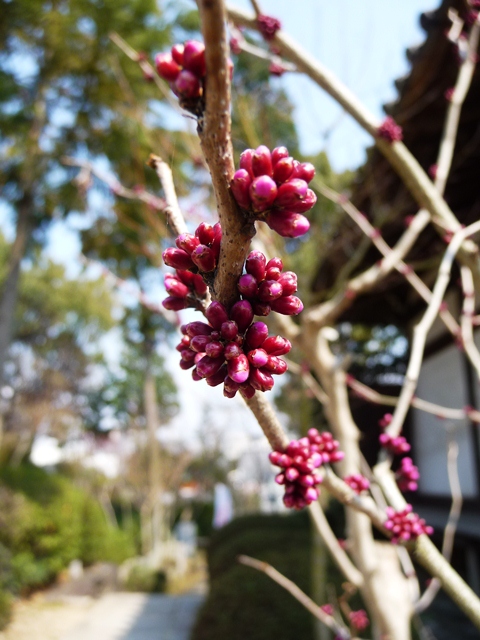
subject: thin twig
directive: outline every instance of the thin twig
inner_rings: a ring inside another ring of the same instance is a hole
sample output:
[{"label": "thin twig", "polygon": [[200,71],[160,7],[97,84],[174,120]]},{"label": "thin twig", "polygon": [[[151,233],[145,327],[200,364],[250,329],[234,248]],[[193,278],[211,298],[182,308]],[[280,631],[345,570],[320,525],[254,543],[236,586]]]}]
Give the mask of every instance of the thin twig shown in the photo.
[{"label": "thin twig", "polygon": [[339,624],[334,617],[326,613],[308,596],[294,583],[279,572],[269,564],[250,557],[245,555],[241,555],[237,557],[238,562],[255,569],[264,573],[290,593],[299,602],[314,616],[323,624],[332,630],[338,636],[344,640],[348,640],[353,638],[347,628]]},{"label": "thin twig", "polygon": [[468,358],[475,369],[480,379],[480,354],[474,342],[473,327],[473,317],[475,313],[475,292],[473,276],[469,267],[461,266],[461,278],[463,293],[463,306],[461,320],[461,329],[462,343]]},{"label": "thin twig", "polygon": [[149,166],[155,170],[160,181],[165,194],[165,198],[167,206],[163,209],[167,219],[167,221],[175,235],[179,235],[187,232],[187,227],[179,206],[171,170],[167,163],[158,156],[151,154],[148,163]]}]

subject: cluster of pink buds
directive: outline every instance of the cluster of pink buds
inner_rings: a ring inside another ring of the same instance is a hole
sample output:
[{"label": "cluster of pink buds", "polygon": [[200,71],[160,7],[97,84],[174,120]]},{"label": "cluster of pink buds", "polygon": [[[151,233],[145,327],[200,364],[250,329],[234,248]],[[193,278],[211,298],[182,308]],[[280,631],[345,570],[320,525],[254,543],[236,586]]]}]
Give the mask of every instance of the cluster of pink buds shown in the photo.
[{"label": "cluster of pink buds", "polygon": [[282,64],[278,62],[271,62],[269,66],[269,73],[274,76],[281,77],[288,69]]},{"label": "cluster of pink buds", "polygon": [[262,14],[257,15],[257,21],[259,29],[264,39],[268,41],[273,39],[277,31],[281,29],[281,22],[277,18]]},{"label": "cluster of pink buds", "polygon": [[390,413],[386,413],[378,422],[379,426],[383,429],[387,427],[391,422],[394,416]]},{"label": "cluster of pink buds", "polygon": [[354,474],[344,478],[344,482],[350,486],[357,494],[368,491],[369,487],[370,487],[370,483],[367,478],[360,474]]},{"label": "cluster of pink buds", "polygon": [[394,436],[384,433],[379,436],[379,441],[382,446],[393,454],[398,455],[410,451],[411,447],[407,440],[402,436]]},{"label": "cluster of pink buds", "polygon": [[323,464],[340,461],[344,456],[343,452],[338,450],[339,444],[328,431],[320,433],[317,429],[310,429],[307,436],[290,442],[285,451],[274,451],[269,454],[270,462],[283,470],[275,477],[277,483],[285,486],[285,492],[283,500],[285,505],[290,508],[301,509],[318,499],[319,491],[316,487],[322,482],[322,478],[317,469]]},{"label": "cluster of pink buds", "polygon": [[293,295],[297,290],[297,277],[295,273],[290,271],[282,272],[283,264],[280,258],[273,258],[267,262],[266,257],[259,251],[252,251],[247,258],[245,266],[247,272],[239,278],[238,288],[243,298],[248,300],[251,304],[255,314],[261,316],[267,316],[272,310],[283,315],[298,315],[303,309],[303,304],[299,298]]},{"label": "cluster of pink buds", "polygon": [[166,274],[164,278],[165,289],[170,295],[161,302],[166,309],[177,311],[184,309],[190,306],[195,306],[195,302],[198,298],[203,299],[207,292],[207,286],[199,274],[193,274],[192,272],[183,270],[176,270],[175,274]]},{"label": "cluster of pink buds", "polygon": [[401,127],[396,123],[392,117],[388,116],[377,129],[377,136],[391,143],[397,141],[401,141],[403,138],[403,132]]},{"label": "cluster of pink buds", "polygon": [[290,156],[286,147],[277,147],[271,152],[266,146],[262,145],[255,149],[247,149],[240,155],[240,168],[235,173],[231,183],[232,192],[239,206],[255,219],[262,220],[283,237],[299,237],[308,231],[310,224],[303,214],[312,208],[316,202],[316,194],[307,186],[315,174],[315,169],[311,163],[301,163]]},{"label": "cluster of pink buds", "polygon": [[195,40],[188,40],[184,45],[180,44],[175,44],[171,49],[171,53],[160,53],[155,56],[155,64],[158,74],[164,79],[169,82],[174,93],[181,98],[186,100],[197,99],[202,95],[203,89],[203,79],[206,73],[205,56],[205,48],[203,43]]},{"label": "cluster of pink buds", "polygon": [[250,398],[258,391],[267,391],[273,388],[274,382],[273,375],[283,374],[287,369],[286,362],[279,357],[289,352],[291,348],[290,342],[280,336],[268,336],[268,327],[262,322],[252,322],[254,314],[252,307],[248,301],[244,300],[234,304],[229,314],[221,303],[215,301],[210,304],[205,313],[209,324],[197,321],[182,326],[183,337],[177,348],[181,355],[180,365],[182,369],[193,368],[192,377],[197,381],[204,378],[210,386],[224,385],[224,395],[232,399],[239,390],[243,397]]},{"label": "cluster of pink buds", "polygon": [[370,623],[368,616],[365,610],[362,609],[358,610],[349,612],[349,617],[350,623],[356,630],[361,631],[367,628]]},{"label": "cluster of pink buds", "polygon": [[410,457],[404,457],[401,461],[401,465],[396,473],[396,477],[399,489],[402,491],[414,491],[419,487],[417,482],[420,476],[418,468],[413,462]]},{"label": "cluster of pink buds", "polygon": [[197,228],[194,235],[188,233],[184,233],[177,237],[175,241],[177,248],[169,248],[165,250],[162,256],[165,264],[173,268],[183,270],[192,270],[207,273],[213,271],[216,267],[220,250],[220,245],[222,234],[220,223],[215,224],[213,227],[206,223],[201,223]]},{"label": "cluster of pink buds", "polygon": [[424,534],[431,535],[433,532],[433,527],[426,525],[425,520],[420,518],[417,513],[413,513],[412,505],[408,504],[403,511],[396,511],[391,507],[386,508],[387,519],[383,526],[393,534],[391,540],[393,544],[397,544],[402,541],[414,540],[420,535]]}]

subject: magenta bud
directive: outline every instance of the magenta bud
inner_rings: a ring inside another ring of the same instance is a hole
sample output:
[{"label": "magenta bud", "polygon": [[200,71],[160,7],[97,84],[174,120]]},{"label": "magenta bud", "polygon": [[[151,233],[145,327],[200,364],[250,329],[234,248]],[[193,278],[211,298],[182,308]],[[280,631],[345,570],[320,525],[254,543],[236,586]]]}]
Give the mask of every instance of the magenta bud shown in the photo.
[{"label": "magenta bud", "polygon": [[283,291],[283,295],[289,296],[296,292],[298,283],[297,279],[297,275],[291,271],[287,271],[279,275],[278,282],[282,285]]},{"label": "magenta bud", "polygon": [[195,277],[197,277],[196,275],[189,271],[178,269],[177,268],[176,273],[176,277],[188,287],[192,287]]},{"label": "magenta bud", "polygon": [[189,362],[193,362],[195,359],[196,354],[192,351],[189,349],[184,349],[179,353],[181,353],[181,357],[183,361]]},{"label": "magenta bud", "polygon": [[330,454],[329,453],[330,462],[337,462],[341,461],[345,457],[345,453],[341,451],[336,451]]},{"label": "magenta bud", "polygon": [[251,298],[257,295],[258,288],[256,279],[250,274],[245,274],[239,277],[238,284],[238,289],[242,295],[248,298]]},{"label": "magenta bud", "polygon": [[210,304],[205,313],[207,319],[214,329],[220,330],[223,324],[229,320],[227,312],[225,308],[221,303],[215,301]]},{"label": "magenta bud", "polygon": [[179,297],[169,296],[162,301],[162,304],[165,309],[173,311],[177,311],[187,308],[187,302],[185,297]]},{"label": "magenta bud", "polygon": [[266,267],[267,270],[274,268],[279,270],[280,272],[283,268],[283,261],[278,257],[273,257],[267,262]]},{"label": "magenta bud", "polygon": [[291,349],[291,343],[286,339],[280,336],[271,336],[266,339],[262,345],[262,348],[268,353],[273,356],[278,356],[287,354]]},{"label": "magenta bud", "polygon": [[183,44],[176,44],[172,46],[171,51],[172,58],[181,66],[183,66],[183,62],[184,46]]},{"label": "magenta bud", "polygon": [[304,474],[306,475],[300,475],[298,479],[298,483],[303,486],[306,487],[313,487],[315,483],[314,477],[313,476],[309,474]]},{"label": "magenta bud", "polygon": [[241,355],[243,354],[243,352],[240,346],[234,342],[229,342],[224,348],[224,356],[226,360],[230,360],[236,358]]},{"label": "magenta bud", "polygon": [[231,379],[227,374],[224,380],[224,389],[229,390],[227,391],[232,392],[236,393],[239,389],[240,387],[239,383],[237,383]]},{"label": "magenta bud", "polygon": [[289,156],[289,153],[287,148],[283,146],[279,147],[275,147],[271,153],[271,157],[272,165],[275,166],[280,160]]},{"label": "magenta bud", "polygon": [[238,356],[229,360],[228,361],[228,374],[231,379],[235,382],[240,384],[246,382],[249,377],[250,369],[248,359],[243,353]]},{"label": "magenta bud", "polygon": [[264,280],[260,285],[258,289],[258,296],[261,301],[268,303],[272,306],[271,302],[281,297],[283,293],[283,289],[281,284],[274,280]]},{"label": "magenta bud", "polygon": [[292,458],[288,455],[284,453],[281,458],[280,461],[280,466],[286,468],[291,466],[293,461],[292,462]]},{"label": "magenta bud", "polygon": [[267,268],[265,280],[271,280],[278,281],[281,274],[281,270],[279,268],[275,267],[274,267]]},{"label": "magenta bud", "polygon": [[183,61],[183,66],[197,76],[202,77],[206,74],[205,56],[205,47],[203,43],[195,40],[189,40],[184,44]]},{"label": "magenta bud", "polygon": [[195,291],[199,296],[203,296],[207,293],[208,287],[199,274],[194,274],[194,278],[193,283]]},{"label": "magenta bud", "polygon": [[315,487],[310,487],[306,489],[304,494],[304,498],[307,503],[315,502],[318,498],[318,491]]},{"label": "magenta bud", "polygon": [[256,279],[257,283],[262,281],[265,277],[266,271],[266,258],[262,252],[258,251],[251,251],[247,258],[245,266],[247,273],[251,275]]},{"label": "magenta bud", "polygon": [[294,168],[294,161],[292,157],[286,157],[281,159],[280,159],[274,167],[273,172],[273,176],[274,180],[278,183],[282,183],[288,180],[292,175]]},{"label": "magenta bud", "polygon": [[191,259],[188,253],[181,249],[171,247],[165,250],[162,255],[164,261],[166,265],[176,269],[187,270],[193,268],[194,264]]},{"label": "magenta bud", "polygon": [[248,352],[247,357],[250,363],[255,367],[260,368],[264,366],[268,361],[269,357],[267,353],[262,349],[255,349]]},{"label": "magenta bud", "polygon": [[209,377],[215,374],[219,369],[224,362],[224,357],[212,358],[206,355],[198,361],[197,366],[197,371],[199,375],[203,378]]},{"label": "magenta bud", "polygon": [[206,355],[212,358],[217,358],[223,355],[224,350],[224,346],[221,342],[215,341],[210,341],[206,346],[205,351]]},{"label": "magenta bud", "polygon": [[285,477],[289,482],[293,482],[297,480],[299,478],[300,474],[297,469],[293,467],[289,467],[285,472]]},{"label": "magenta bud", "polygon": [[240,388],[240,392],[243,398],[247,400],[252,398],[255,394],[255,389],[249,384],[247,383],[243,383]]},{"label": "magenta bud", "polygon": [[165,286],[166,290],[171,296],[179,298],[185,298],[189,292],[189,288],[178,279],[174,276],[170,276],[170,274],[168,274],[170,277],[165,276]]},{"label": "magenta bud", "polygon": [[269,227],[283,237],[288,237],[295,238],[305,234],[310,229],[310,223],[306,217],[299,213],[275,210],[273,210],[266,216],[265,221]]},{"label": "magenta bud", "polygon": [[187,360],[181,359],[179,363],[180,368],[183,370],[187,370],[195,366],[195,362],[192,360]]},{"label": "magenta bud", "polygon": [[210,272],[214,270],[216,266],[216,258],[212,250],[207,245],[199,244],[191,254],[191,258],[193,262],[198,268],[201,272]]},{"label": "magenta bud", "polygon": [[271,156],[270,150],[264,145],[260,145],[254,152],[252,158],[252,171],[254,176],[272,176],[273,172]]},{"label": "magenta bud", "polygon": [[234,304],[230,312],[230,318],[235,321],[238,327],[240,333],[242,333],[249,327],[252,322],[254,316],[252,307],[250,303],[246,300],[242,300]]},{"label": "magenta bud", "polygon": [[195,366],[195,368],[192,371],[192,378],[194,381],[198,381],[202,380],[202,377],[198,375],[198,373]]},{"label": "magenta bud", "polygon": [[200,83],[196,75],[190,71],[183,69],[178,75],[174,83],[174,89],[179,96],[186,99],[194,98],[200,96],[201,90]]},{"label": "magenta bud", "polygon": [[280,461],[283,454],[281,452],[277,451],[273,450],[275,451],[270,452],[268,458],[269,456],[269,460],[273,465],[280,466]]},{"label": "magenta bud", "polygon": [[199,321],[195,321],[186,325],[186,329],[187,335],[192,338],[199,335],[209,336],[212,332],[212,327],[205,323]]},{"label": "magenta bud", "polygon": [[231,398],[229,399],[234,398],[237,392],[237,390],[231,390],[224,387],[223,392],[224,397]]},{"label": "magenta bud", "polygon": [[199,239],[193,235],[188,233],[183,233],[176,238],[175,242],[178,248],[183,250],[189,254],[191,254],[195,248],[199,245]]},{"label": "magenta bud", "polygon": [[237,337],[238,333],[238,327],[234,321],[229,320],[222,324],[220,329],[221,337],[226,340],[231,341]]},{"label": "magenta bud", "polygon": [[299,163],[293,168],[293,172],[290,178],[297,178],[303,180],[308,183],[312,180],[315,175],[315,168],[312,163],[305,162],[307,163]]},{"label": "magenta bud", "polygon": [[296,213],[304,213],[310,210],[315,204],[317,200],[316,194],[310,189],[308,189],[305,198],[302,200],[300,200],[295,204],[288,208],[290,211]]},{"label": "magenta bud", "polygon": [[249,376],[248,381],[253,388],[260,391],[267,391],[272,389],[274,385],[274,380],[272,376],[268,372],[264,372],[262,369],[252,368],[251,367]]},{"label": "magenta bud", "polygon": [[284,473],[280,473],[275,476],[275,482],[280,485],[284,485],[286,480],[285,475]]},{"label": "magenta bud", "polygon": [[[220,253],[221,242],[222,238],[222,231],[220,226],[218,222],[214,227],[215,236],[210,246],[211,249],[215,256],[215,257],[217,261]],[[220,230],[216,230],[217,224],[219,229]]]},{"label": "magenta bud", "polygon": [[215,236],[215,232],[213,227],[207,223],[203,222],[195,229],[195,235],[199,240],[200,243],[209,246],[213,241]]},{"label": "magenta bud", "polygon": [[175,61],[170,53],[160,53],[155,56],[155,66],[159,75],[164,79],[170,82],[174,82],[177,78],[180,72],[181,72],[181,68],[177,62]]},{"label": "magenta bud", "polygon": [[277,196],[277,187],[273,179],[266,175],[261,175],[253,180],[249,188],[249,192],[252,208],[257,212],[261,212],[265,211],[271,207]]},{"label": "magenta bud", "polygon": [[252,307],[255,315],[264,317],[268,316],[271,311],[271,306],[266,303],[261,302],[257,300],[252,300]]},{"label": "magenta bud", "polygon": [[247,210],[251,208],[251,203],[249,189],[252,182],[252,178],[246,169],[238,169],[235,173],[230,185],[233,196],[240,207]]},{"label": "magenta bud", "polygon": [[289,209],[300,201],[301,201],[306,197],[308,186],[304,180],[297,179],[293,179],[278,186],[278,194],[275,203],[275,207]]},{"label": "magenta bud", "polygon": [[211,337],[207,335],[195,335],[191,340],[190,345],[191,349],[197,353],[205,353],[207,344],[211,343]]},{"label": "magenta bud", "polygon": [[246,170],[252,179],[254,178],[252,167],[252,161],[254,153],[254,149],[246,149],[240,156],[239,164],[240,168]]},{"label": "magenta bud", "polygon": [[291,295],[292,296],[285,296],[271,301],[270,304],[271,308],[276,312],[285,315],[298,315],[303,309],[303,304],[299,298],[295,296]]},{"label": "magenta bud", "polygon": [[267,371],[273,374],[277,375],[281,375],[287,371],[288,367],[286,362],[277,356],[269,356],[268,359],[263,368]]},{"label": "magenta bud", "polygon": [[223,383],[225,378],[227,374],[227,369],[226,365],[222,365],[216,373],[210,376],[207,376],[206,379],[207,384],[212,387],[217,386]]},{"label": "magenta bud", "polygon": [[260,321],[251,324],[246,333],[245,338],[245,342],[247,346],[251,349],[256,349],[262,346],[264,342],[268,336],[268,328],[266,324]]}]

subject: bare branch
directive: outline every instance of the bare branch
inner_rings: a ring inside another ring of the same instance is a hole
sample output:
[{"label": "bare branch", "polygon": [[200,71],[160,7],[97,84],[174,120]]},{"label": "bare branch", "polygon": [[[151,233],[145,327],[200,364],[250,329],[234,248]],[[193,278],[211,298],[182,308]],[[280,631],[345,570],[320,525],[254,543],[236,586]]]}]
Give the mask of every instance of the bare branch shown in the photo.
[{"label": "bare branch", "polygon": [[158,156],[151,154],[147,164],[156,171],[165,194],[166,206],[164,210],[167,220],[175,236],[187,232],[187,227],[179,206],[171,170],[167,163]]},{"label": "bare branch", "polygon": [[345,627],[338,624],[334,617],[326,613],[294,583],[268,564],[245,555],[239,555],[238,562],[262,572],[269,576],[274,581],[285,589],[295,598],[313,615],[321,622],[333,631],[341,638],[347,640],[353,637]]}]

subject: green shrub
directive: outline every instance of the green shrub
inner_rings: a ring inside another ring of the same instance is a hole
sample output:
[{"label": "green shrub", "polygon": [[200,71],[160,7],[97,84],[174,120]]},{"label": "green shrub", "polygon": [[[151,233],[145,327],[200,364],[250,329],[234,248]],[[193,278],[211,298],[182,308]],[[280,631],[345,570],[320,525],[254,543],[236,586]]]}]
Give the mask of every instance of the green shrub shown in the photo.
[{"label": "green shrub", "polygon": [[133,564],[123,585],[127,591],[141,592],[164,593],[166,589],[167,580],[166,573],[161,570],[153,569],[143,564]]},{"label": "green shrub", "polygon": [[207,549],[207,554],[211,585],[209,596],[199,614],[191,640],[210,640],[224,638],[231,640],[289,640],[297,637],[306,640],[313,639],[313,622],[311,617],[291,595],[265,575],[253,569],[238,564],[237,558],[238,554],[245,554],[267,562],[293,581],[304,591],[310,592],[311,541],[308,515],[303,513],[285,516],[277,515],[260,515],[240,517],[214,534]]},{"label": "green shrub", "polygon": [[10,594],[6,591],[0,588],[0,630],[4,629],[9,622],[11,618],[12,608],[12,600]]}]

